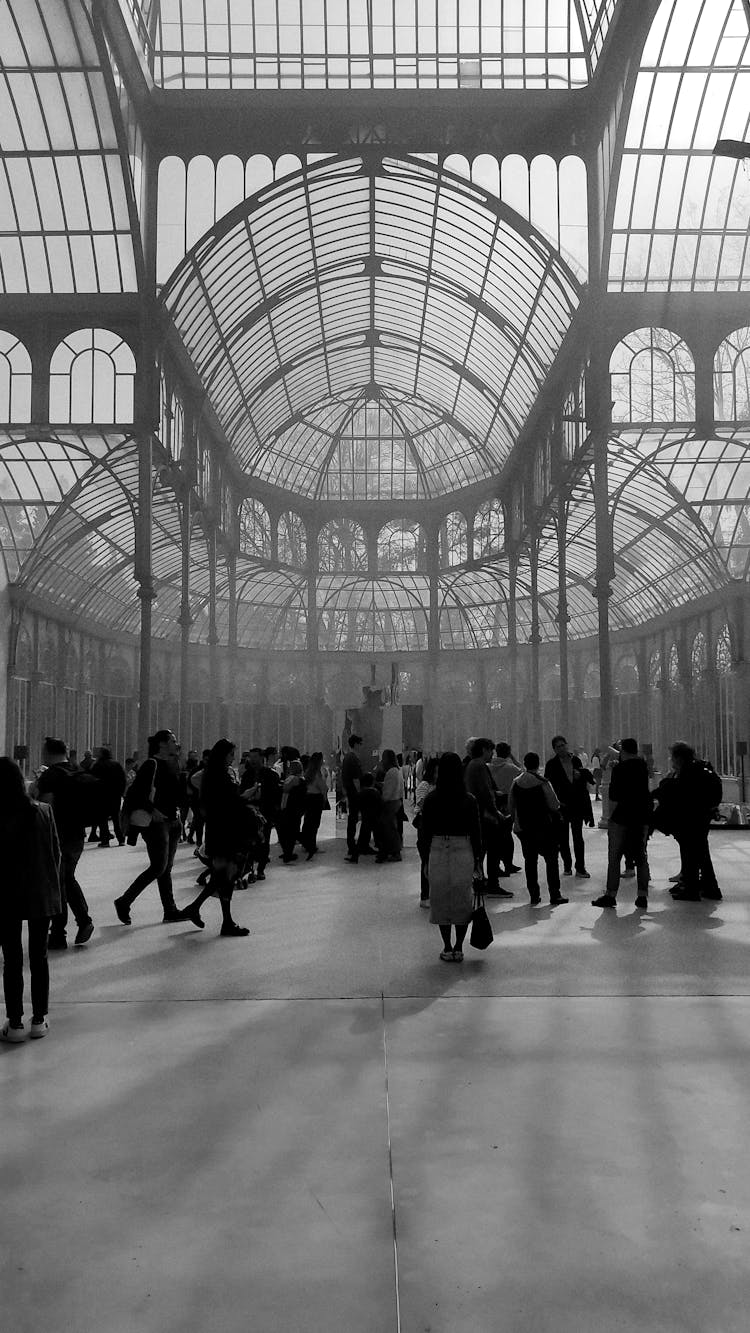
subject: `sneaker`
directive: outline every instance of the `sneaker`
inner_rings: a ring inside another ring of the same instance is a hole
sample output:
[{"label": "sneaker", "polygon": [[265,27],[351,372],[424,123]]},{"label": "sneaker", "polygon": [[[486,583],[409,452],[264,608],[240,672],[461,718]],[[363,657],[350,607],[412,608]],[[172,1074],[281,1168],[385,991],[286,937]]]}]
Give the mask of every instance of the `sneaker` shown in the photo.
[{"label": "sneaker", "polygon": [[636,908],[643,910],[648,910],[648,900],[646,895],[640,894],[636,897],[635,904]]},{"label": "sneaker", "polygon": [[550,906],[564,905],[569,903],[569,899],[561,895],[556,897],[550,898]]},{"label": "sneaker", "polygon": [[29,1034],[31,1039],[40,1039],[46,1036],[49,1032],[49,1025],[48,1021],[45,1017],[38,1022],[32,1021]]},{"label": "sneaker", "polygon": [[19,1026],[13,1026],[7,1020],[0,1029],[0,1040],[11,1044],[22,1042],[25,1038],[25,1028],[23,1024]]},{"label": "sneaker", "polygon": [[94,932],[94,922],[90,920],[78,928],[74,943],[77,946],[85,945],[90,939]]},{"label": "sneaker", "polygon": [[616,898],[605,893],[605,894],[596,899],[591,901],[592,906],[600,908],[615,908],[617,904]]},{"label": "sneaker", "polygon": [[439,954],[440,960],[448,962],[453,962],[455,959],[454,950],[444,950]]},{"label": "sneaker", "polygon": [[429,899],[420,899],[420,906],[421,908],[429,910],[430,906],[430,902]]},{"label": "sneaker", "polygon": [[250,932],[248,928],[241,927],[238,923],[233,922],[228,925],[222,925],[219,935],[226,937],[244,937],[249,936]]},{"label": "sneaker", "polygon": [[116,914],[121,923],[126,924],[131,924],[131,920],[129,912],[129,908],[122,898],[118,898],[114,900],[114,906]]},{"label": "sneaker", "polygon": [[577,878],[586,879],[590,879],[591,877],[590,873],[584,869],[576,869],[575,876]]},{"label": "sneaker", "polygon": [[453,960],[456,962],[463,962],[464,958],[463,951],[459,949],[455,949],[453,952]]}]

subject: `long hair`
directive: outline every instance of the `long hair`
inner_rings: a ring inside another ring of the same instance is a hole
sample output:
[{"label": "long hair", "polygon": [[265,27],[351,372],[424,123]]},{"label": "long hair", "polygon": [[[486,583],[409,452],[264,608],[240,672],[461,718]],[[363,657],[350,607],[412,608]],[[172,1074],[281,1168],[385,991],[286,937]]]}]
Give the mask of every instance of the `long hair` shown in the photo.
[{"label": "long hair", "polygon": [[311,782],[320,772],[322,767],[323,757],[323,752],[314,751],[310,756],[304,775],[306,781]]},{"label": "long hair", "polygon": [[25,780],[20,766],[11,758],[3,755],[0,759],[0,811],[17,814],[31,808],[32,802],[27,792]]},{"label": "long hair", "polygon": [[435,790],[440,802],[446,804],[456,801],[463,800],[466,794],[463,765],[460,756],[454,752],[446,751],[439,756],[437,767],[436,785]]},{"label": "long hair", "polygon": [[173,733],[168,729],[161,729],[151,736],[147,738],[148,752],[148,757],[156,757],[161,744],[169,741]]},{"label": "long hair", "polygon": [[236,748],[235,743],[225,737],[216,742],[210,751],[205,764],[201,788],[201,801],[204,806],[224,791],[227,782],[231,782],[231,778],[227,772],[227,758]]},{"label": "long hair", "polygon": [[384,771],[388,771],[398,766],[395,752],[391,749],[387,748],[382,751],[381,761]]}]

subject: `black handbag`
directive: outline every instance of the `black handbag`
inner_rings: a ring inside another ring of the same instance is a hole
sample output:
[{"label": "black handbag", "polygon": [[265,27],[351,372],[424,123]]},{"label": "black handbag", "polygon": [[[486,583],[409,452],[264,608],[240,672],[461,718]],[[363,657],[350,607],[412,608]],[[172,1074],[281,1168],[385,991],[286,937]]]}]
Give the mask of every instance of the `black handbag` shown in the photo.
[{"label": "black handbag", "polygon": [[481,893],[475,893],[475,905],[471,920],[470,945],[479,950],[486,950],[492,942],[494,937],[492,926],[484,905],[484,900]]}]

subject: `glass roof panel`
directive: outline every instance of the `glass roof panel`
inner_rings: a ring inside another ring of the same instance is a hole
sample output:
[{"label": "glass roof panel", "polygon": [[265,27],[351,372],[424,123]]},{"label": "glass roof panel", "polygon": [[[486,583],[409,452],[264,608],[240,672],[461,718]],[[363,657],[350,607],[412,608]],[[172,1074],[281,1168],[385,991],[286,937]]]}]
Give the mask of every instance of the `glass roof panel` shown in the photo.
[{"label": "glass roof panel", "polygon": [[362,0],[253,0],[171,0],[119,0],[124,11],[131,17],[157,83],[166,88],[316,88],[575,88],[588,83],[600,55],[618,0],[552,0],[546,4],[529,0],[494,0],[493,5],[477,5],[476,0],[420,0],[419,7],[404,0],[379,0],[374,7]]},{"label": "glass roof panel", "polygon": [[747,222],[750,205],[750,181],[740,160],[712,155],[718,138],[747,141],[750,137],[750,38],[744,0],[663,0],[645,48],[628,123],[616,203],[609,271],[609,288],[613,291],[694,291],[747,290],[750,286],[750,255]]},{"label": "glass roof panel", "polygon": [[40,0],[1,0],[3,65],[0,71],[0,292],[133,291],[138,287],[124,173],[102,65],[98,55],[87,6],[60,0],[53,7]]},{"label": "glass roof panel", "polygon": [[[306,494],[342,495],[342,473],[352,473],[351,432],[342,436],[342,451],[326,439],[328,415],[336,401],[352,402],[361,392],[412,408],[409,426],[403,418],[397,434],[408,441],[400,494],[439,494],[456,487],[454,432],[459,435],[463,484],[500,471],[545,380],[579,303],[579,286],[546,241],[503,206],[466,181],[444,175],[426,162],[385,158],[371,168],[360,158],[328,160],[271,186],[223,220],[189,254],[166,286],[163,296],[245,473]],[[382,475],[378,493],[393,499],[392,483]],[[327,456],[334,475],[328,484],[321,472]],[[385,449],[380,474],[392,468]]]}]

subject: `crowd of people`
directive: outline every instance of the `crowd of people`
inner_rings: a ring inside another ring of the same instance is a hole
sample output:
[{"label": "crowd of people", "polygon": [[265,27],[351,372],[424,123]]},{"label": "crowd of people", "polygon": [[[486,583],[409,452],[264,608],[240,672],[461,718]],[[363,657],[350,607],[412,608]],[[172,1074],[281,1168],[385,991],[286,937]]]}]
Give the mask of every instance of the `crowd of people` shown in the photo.
[{"label": "crowd of people", "polygon": [[[238,755],[233,741],[223,738],[201,753],[190,751],[183,762],[175,733],[164,728],[149,738],[147,759],[130,756],[122,767],[105,746],[78,761],[60,738],[45,738],[42,768],[29,785],[15,760],[0,758],[0,828],[9,865],[0,902],[0,937],[7,1018],[0,1035],[9,1042],[24,1040],[22,922],[27,921],[32,1010],[31,1037],[48,1032],[48,951],[66,949],[69,913],[76,922],[75,946],[88,944],[95,926],[76,872],[87,836],[101,848],[143,840],[148,862],[113,904],[119,922],[129,926],[134,903],[148,886],[156,882],[165,922],[205,927],[202,911],[211,897],[219,901],[222,937],[244,937],[250,932],[231,915],[236,886],[266,879],[274,831],[284,865],[317,856],[320,821],[335,792],[337,814],[346,819],[346,862],[352,866],[369,856],[378,864],[401,862],[408,805],[412,809],[420,866],[420,902],[443,937],[442,961],[461,962],[465,935],[475,909],[476,894],[512,899],[513,891],[500,882],[524,871],[530,906],[540,906],[539,862],[543,862],[550,906],[565,905],[560,876],[588,879],[583,828],[594,825],[592,798],[598,800],[603,768],[609,768],[608,863],[605,892],[591,901],[596,908],[615,908],[622,877],[636,878],[636,908],[648,909],[648,839],[655,828],[676,838],[682,860],[671,891],[675,900],[721,899],[707,841],[711,817],[721,799],[721,780],[709,764],[682,742],[671,747],[672,770],[653,790],[649,767],[634,738],[625,738],[592,757],[571,750],[565,737],[555,736],[543,772],[539,755],[530,750],[519,764],[508,743],[470,737],[463,758],[456,753],[362,756],[362,737],[350,734],[344,755],[301,754],[294,747],[254,747]],[[179,842],[193,843],[201,864],[196,897],[181,909],[173,897],[172,870]],[[515,863],[517,837],[524,867]]]}]

